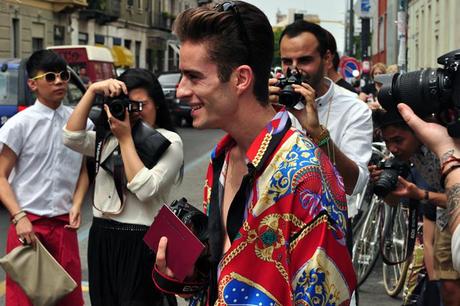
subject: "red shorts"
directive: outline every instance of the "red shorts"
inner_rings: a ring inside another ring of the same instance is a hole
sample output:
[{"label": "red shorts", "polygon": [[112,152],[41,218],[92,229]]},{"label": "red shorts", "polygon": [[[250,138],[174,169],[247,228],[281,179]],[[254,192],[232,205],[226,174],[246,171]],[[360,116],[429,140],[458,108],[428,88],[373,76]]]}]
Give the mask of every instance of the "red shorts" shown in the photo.
[{"label": "red shorts", "polygon": [[[28,218],[32,223],[35,234],[50,253],[63,267],[72,277],[77,282],[78,286],[75,290],[63,298],[56,306],[80,306],[84,304],[83,299],[81,285],[81,267],[78,244],[77,233],[75,230],[65,229],[64,226],[69,223],[69,219],[68,215],[64,215],[51,218],[37,216],[28,213]],[[21,288],[6,275],[6,306],[33,306]],[[16,231],[15,226],[11,224],[8,231],[7,246],[6,252],[9,252],[16,247],[20,245]]]}]

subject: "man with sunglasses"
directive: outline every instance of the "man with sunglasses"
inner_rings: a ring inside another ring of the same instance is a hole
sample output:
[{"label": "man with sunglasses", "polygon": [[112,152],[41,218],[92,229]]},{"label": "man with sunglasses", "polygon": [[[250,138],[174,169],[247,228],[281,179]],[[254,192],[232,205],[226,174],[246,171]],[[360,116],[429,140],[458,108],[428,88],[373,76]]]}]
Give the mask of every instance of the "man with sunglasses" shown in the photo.
[{"label": "man with sunglasses", "polygon": [[[194,294],[193,300],[210,305],[301,305],[322,304],[347,305],[355,285],[355,276],[344,241],[346,226],[346,206],[344,189],[329,159],[307,138],[291,126],[289,116],[284,108],[274,108],[269,102],[267,86],[274,49],[273,33],[267,17],[256,7],[241,1],[222,3],[213,9],[203,7],[186,10],[176,18],[174,29],[181,42],[180,66],[183,76],[177,89],[177,96],[189,103],[192,109],[193,126],[200,129],[211,128],[224,130],[227,134],[217,145],[212,154],[205,184],[204,206],[209,218],[209,242],[210,266],[208,291]],[[160,240],[155,268],[165,279],[173,277],[166,260],[167,236]],[[161,289],[163,284],[156,282]]]},{"label": "man with sunglasses", "polygon": [[[0,130],[0,199],[11,215],[11,224],[8,231],[6,251],[9,252],[22,243],[33,244],[37,238],[72,277],[79,286],[61,300],[58,305],[75,306],[83,305],[81,286],[81,269],[76,229],[80,226],[80,210],[88,184],[88,179],[82,156],[64,146],[61,136],[61,131],[72,111],[69,107],[62,105],[62,101],[66,94],[70,75],[66,63],[60,56],[49,50],[41,50],[33,53],[27,61],[26,68],[29,76],[28,85],[37,98],[34,105],[12,117]],[[27,306],[32,304],[21,288],[7,276],[6,281],[6,306]],[[87,125],[92,128],[92,122]]]}]

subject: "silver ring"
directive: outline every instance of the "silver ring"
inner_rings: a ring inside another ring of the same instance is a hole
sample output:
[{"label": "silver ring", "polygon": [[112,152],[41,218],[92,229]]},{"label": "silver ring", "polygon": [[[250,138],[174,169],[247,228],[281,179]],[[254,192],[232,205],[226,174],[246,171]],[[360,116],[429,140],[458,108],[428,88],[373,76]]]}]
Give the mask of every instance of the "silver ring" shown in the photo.
[{"label": "silver ring", "polygon": [[21,237],[18,238],[18,240],[22,243],[20,244],[24,244],[25,243],[25,239]]}]

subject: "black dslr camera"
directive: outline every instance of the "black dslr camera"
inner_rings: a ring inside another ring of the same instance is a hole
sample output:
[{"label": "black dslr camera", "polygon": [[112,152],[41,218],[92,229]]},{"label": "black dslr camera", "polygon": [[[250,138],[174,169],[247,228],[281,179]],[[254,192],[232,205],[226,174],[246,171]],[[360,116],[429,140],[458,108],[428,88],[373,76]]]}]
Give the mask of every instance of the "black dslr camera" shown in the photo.
[{"label": "black dslr camera", "polygon": [[[208,218],[206,214],[196,208],[192,205],[188,203],[186,198],[181,198],[180,200],[176,200],[171,203],[170,208],[174,213],[195,235],[205,246],[208,246]],[[210,265],[208,247],[206,247],[205,251],[201,254],[197,261],[195,265],[195,270],[198,275],[195,275],[199,278],[204,278],[208,276],[210,269]]]},{"label": "black dslr camera", "polygon": [[116,119],[120,120],[124,120],[126,108],[130,112],[142,112],[142,101],[134,101],[130,100],[128,96],[124,94],[120,95],[115,97],[104,97],[103,103],[108,105],[109,109],[111,113]]},{"label": "black dslr camera", "polygon": [[279,96],[279,103],[284,105],[288,108],[292,108],[303,98],[301,94],[295,92],[292,86],[294,84],[300,85],[302,82],[302,76],[301,72],[297,69],[291,70],[289,67],[287,70],[286,77],[280,78],[275,85],[281,89]]},{"label": "black dslr camera", "polygon": [[400,160],[396,158],[391,158],[389,159],[380,161],[377,166],[379,169],[383,170],[380,176],[379,180],[374,183],[374,193],[381,197],[385,197],[389,193],[394,190],[395,190],[398,182],[398,176],[405,178],[409,175],[410,169],[410,164],[406,162]]},{"label": "black dslr camera", "polygon": [[401,102],[408,104],[414,111],[418,115],[422,117],[428,116],[434,113],[442,124],[446,125],[450,136],[460,138],[460,122],[459,118],[460,112],[460,49],[449,52],[439,57],[436,61],[445,68],[431,69],[433,68],[410,72],[403,74],[396,73],[391,77],[390,81],[386,81],[384,76],[375,78],[382,78],[383,85],[378,94],[378,101],[387,111],[396,110],[396,105]]}]

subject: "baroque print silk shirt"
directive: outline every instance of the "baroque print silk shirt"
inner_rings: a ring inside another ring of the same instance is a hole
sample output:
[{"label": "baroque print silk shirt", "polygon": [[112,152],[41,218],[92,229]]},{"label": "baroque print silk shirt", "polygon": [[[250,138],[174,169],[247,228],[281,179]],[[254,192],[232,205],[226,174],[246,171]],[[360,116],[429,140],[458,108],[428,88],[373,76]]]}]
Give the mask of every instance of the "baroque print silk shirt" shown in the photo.
[{"label": "baroque print silk shirt", "polygon": [[[243,224],[227,252],[222,256],[218,269],[218,292],[216,305],[348,305],[351,294],[356,284],[355,275],[345,241],[347,210],[345,194],[341,178],[325,154],[304,135],[293,128],[289,128],[257,176],[247,200]],[[289,122],[288,114],[283,108],[258,135],[246,153],[248,163],[257,164],[266,147],[267,139],[281,131]],[[222,203],[210,203],[213,180],[219,179],[219,192],[223,194],[225,164],[219,177],[214,177],[213,161],[222,154],[227,154],[235,142],[228,134],[218,144],[212,154],[212,159],[208,169],[204,193],[204,207],[207,212],[210,206]]]}]

